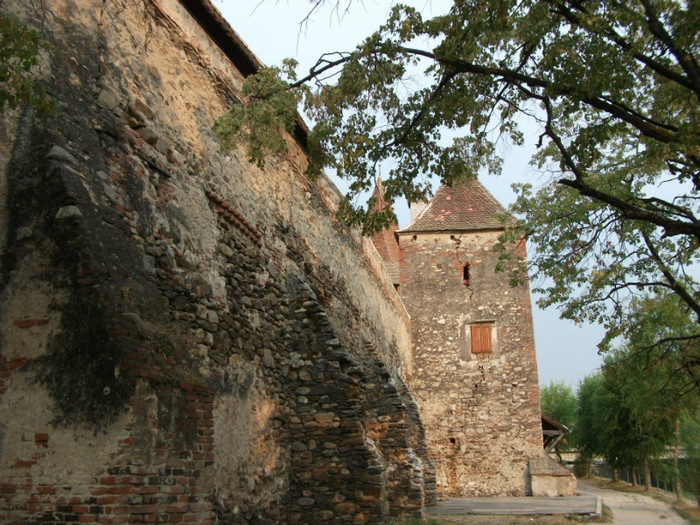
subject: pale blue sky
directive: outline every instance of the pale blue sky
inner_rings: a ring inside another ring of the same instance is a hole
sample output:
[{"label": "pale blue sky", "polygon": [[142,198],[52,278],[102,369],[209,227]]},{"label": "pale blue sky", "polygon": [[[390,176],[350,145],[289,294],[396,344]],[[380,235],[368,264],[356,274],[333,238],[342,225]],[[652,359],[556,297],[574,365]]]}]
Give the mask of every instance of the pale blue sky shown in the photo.
[{"label": "pale blue sky", "polygon": [[[262,62],[269,65],[279,64],[284,57],[295,57],[300,63],[300,73],[308,70],[323,52],[348,51],[380,25],[386,17],[391,2],[353,1],[348,13],[335,11],[326,6],[313,15],[305,26],[300,26],[311,4],[302,0],[277,1],[273,0],[214,0],[214,4]],[[596,345],[602,336],[602,329],[594,326],[577,326],[568,321],[560,320],[555,310],[542,311],[533,303],[533,312],[540,384],[547,384],[550,380],[563,381],[575,388],[581,379],[595,370],[602,363]],[[525,146],[521,148],[504,146],[502,153],[505,163],[501,176],[482,175],[481,180],[500,202],[507,207],[515,198],[510,186],[514,182],[530,182],[535,186],[546,179],[528,164],[530,154],[537,137],[527,137]],[[444,11],[448,2],[419,0],[410,3],[423,10],[426,15],[436,15]],[[402,225],[408,222],[407,207],[400,204],[396,211]]]}]

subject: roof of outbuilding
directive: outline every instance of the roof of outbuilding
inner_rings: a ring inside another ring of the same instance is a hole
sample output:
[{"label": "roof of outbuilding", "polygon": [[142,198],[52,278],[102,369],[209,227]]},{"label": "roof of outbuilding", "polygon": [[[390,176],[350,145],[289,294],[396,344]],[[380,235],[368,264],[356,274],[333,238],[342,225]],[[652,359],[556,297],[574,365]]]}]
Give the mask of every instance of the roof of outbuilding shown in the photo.
[{"label": "roof of outbuilding", "polygon": [[478,180],[471,180],[451,186],[441,185],[424,210],[410,223],[398,232],[403,233],[421,232],[472,231],[504,229],[504,225],[496,215],[505,214],[511,218],[507,211]]}]

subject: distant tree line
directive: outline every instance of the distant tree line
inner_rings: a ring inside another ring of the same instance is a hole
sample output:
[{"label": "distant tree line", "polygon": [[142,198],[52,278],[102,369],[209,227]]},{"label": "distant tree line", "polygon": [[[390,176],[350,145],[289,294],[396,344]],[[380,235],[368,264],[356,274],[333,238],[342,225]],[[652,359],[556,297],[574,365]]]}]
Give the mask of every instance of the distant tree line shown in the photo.
[{"label": "distant tree line", "polygon": [[[552,382],[541,389],[542,412],[572,430],[558,449],[577,452],[576,468],[579,475],[590,474],[591,461],[601,457],[614,473],[622,469],[629,470],[633,483],[641,476],[646,490],[652,486],[652,466],[666,465],[680,499],[684,490],[693,494],[700,502],[700,405],[697,394],[696,374],[683,372],[691,364],[685,363],[689,351],[697,355],[697,349],[687,350],[683,345],[689,342],[679,337],[687,323],[692,323],[673,295],[638,300],[634,308],[645,311],[640,315],[648,321],[641,323],[615,348],[608,348],[602,369],[584,378],[576,391],[562,382]],[[656,344],[660,340],[674,341],[684,341],[674,349]],[[654,322],[648,322],[650,315],[654,317]]]}]

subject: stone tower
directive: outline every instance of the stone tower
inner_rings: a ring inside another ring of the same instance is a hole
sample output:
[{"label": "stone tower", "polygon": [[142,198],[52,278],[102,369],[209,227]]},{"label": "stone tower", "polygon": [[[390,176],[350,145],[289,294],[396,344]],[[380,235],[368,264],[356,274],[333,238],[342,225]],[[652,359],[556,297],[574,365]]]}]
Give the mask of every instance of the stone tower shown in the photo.
[{"label": "stone tower", "polygon": [[[530,457],[542,457],[542,438],[535,350],[529,286],[510,287],[508,272],[495,273],[498,254],[492,250],[505,226],[496,215],[508,213],[479,181],[472,181],[452,187],[441,186],[427,206],[422,205],[409,224],[396,232],[400,268],[399,291],[411,318],[413,341],[413,367],[410,382],[426,428],[429,450],[436,466],[439,493],[449,495],[524,495],[530,493],[528,466]],[[512,248],[518,255],[525,256],[525,240]]]}]

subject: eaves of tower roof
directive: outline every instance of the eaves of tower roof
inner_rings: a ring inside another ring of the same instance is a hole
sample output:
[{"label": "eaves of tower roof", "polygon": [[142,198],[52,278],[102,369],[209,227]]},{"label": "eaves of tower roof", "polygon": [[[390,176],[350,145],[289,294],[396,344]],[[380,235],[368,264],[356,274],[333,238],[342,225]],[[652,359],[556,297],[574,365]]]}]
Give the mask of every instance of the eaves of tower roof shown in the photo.
[{"label": "eaves of tower roof", "polygon": [[506,227],[499,216],[507,216],[507,223],[515,219],[509,213],[478,180],[472,180],[451,186],[441,185],[424,210],[411,223],[397,232],[400,234],[409,233],[481,231],[486,230],[502,230]]}]

